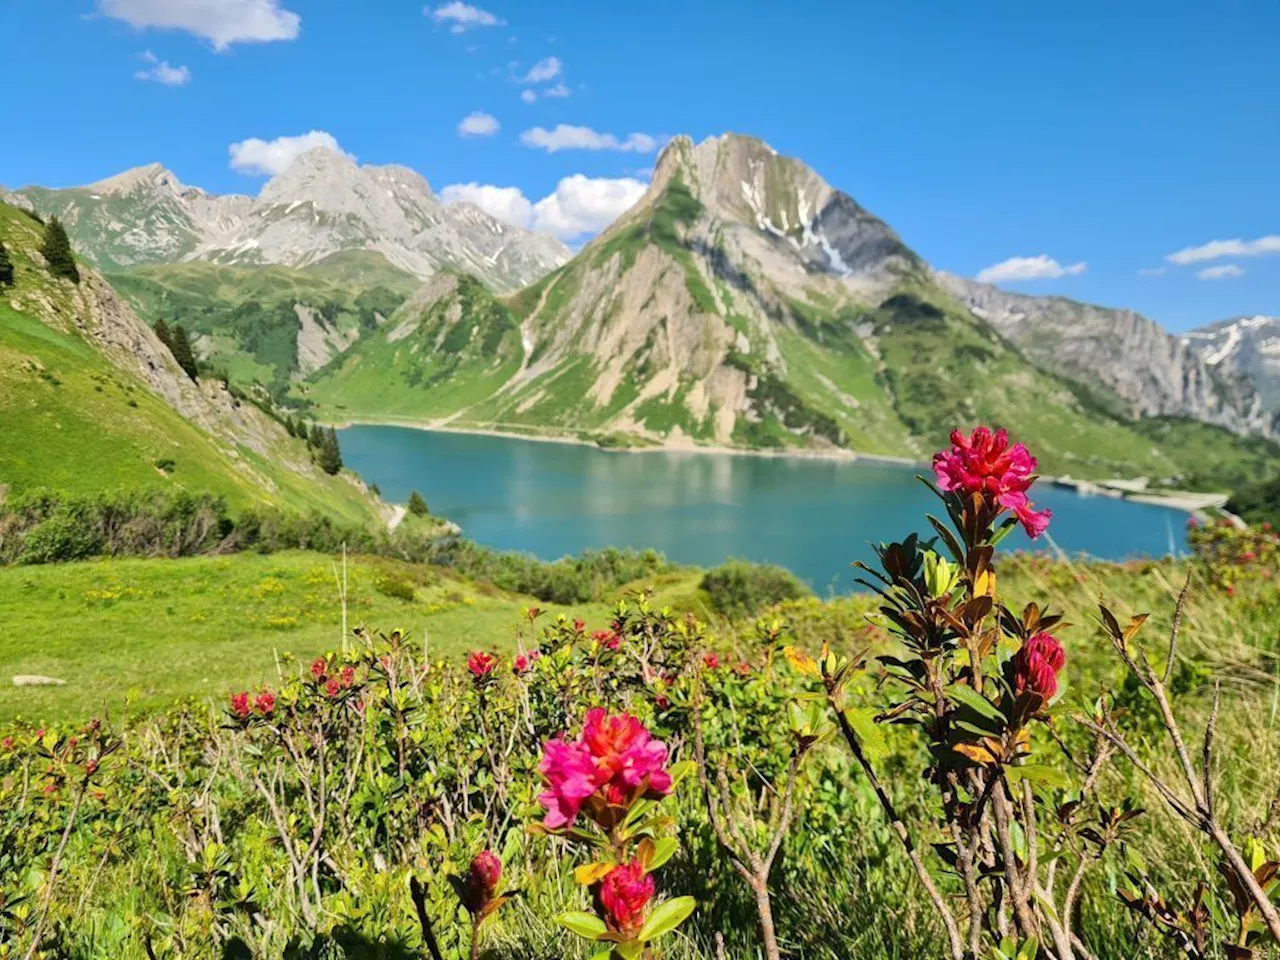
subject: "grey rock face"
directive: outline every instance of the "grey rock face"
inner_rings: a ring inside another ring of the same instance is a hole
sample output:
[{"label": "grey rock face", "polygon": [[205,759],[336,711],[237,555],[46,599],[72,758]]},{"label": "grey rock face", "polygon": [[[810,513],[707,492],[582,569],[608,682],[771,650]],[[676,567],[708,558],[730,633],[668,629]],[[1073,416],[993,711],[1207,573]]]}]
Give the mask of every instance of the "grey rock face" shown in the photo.
[{"label": "grey rock face", "polygon": [[1058,297],[1036,297],[1018,294],[938,271],[933,274],[940,285],[1042,367],[1073,380],[1104,388],[1123,400],[1132,416],[1184,416],[1225,427],[1237,433],[1272,434],[1271,419],[1243,368],[1212,364],[1186,339],[1171,335],[1155,322],[1131,310],[1103,308]]},{"label": "grey rock face", "polygon": [[84,187],[62,190],[29,187],[9,195],[43,213],[62,218],[78,251],[101,267],[113,269],[140,263],[200,260],[246,265],[269,263],[304,266],[346,249],[371,249],[381,252],[392,264],[426,279],[445,267],[471,272],[497,291],[511,291],[529,283],[570,259],[570,251],[554,239],[502,223],[470,204],[442,205],[423,176],[403,166],[360,166],[343,154],[318,147],[302,155],[284,172],[267,183],[258,197],[217,196],[186,186],[158,163],[135,169]]},{"label": "grey rock face", "polygon": [[1257,315],[1249,317],[1238,317],[1218,322],[1183,335],[1182,340],[1208,366],[1225,376],[1236,375],[1247,377],[1256,387],[1264,409],[1273,414],[1280,412],[1280,317]]}]

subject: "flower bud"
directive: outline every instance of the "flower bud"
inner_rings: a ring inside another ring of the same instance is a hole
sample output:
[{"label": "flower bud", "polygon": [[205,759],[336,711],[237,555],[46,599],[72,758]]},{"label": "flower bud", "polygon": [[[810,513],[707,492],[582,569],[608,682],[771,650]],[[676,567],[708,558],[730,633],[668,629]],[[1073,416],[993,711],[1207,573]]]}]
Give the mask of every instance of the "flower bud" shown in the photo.
[{"label": "flower bud", "polygon": [[597,893],[598,904],[603,918],[612,930],[628,940],[634,939],[644,924],[648,905],[654,894],[655,888],[653,877],[645,873],[643,865],[636,859],[628,863],[615,866],[604,878]]}]

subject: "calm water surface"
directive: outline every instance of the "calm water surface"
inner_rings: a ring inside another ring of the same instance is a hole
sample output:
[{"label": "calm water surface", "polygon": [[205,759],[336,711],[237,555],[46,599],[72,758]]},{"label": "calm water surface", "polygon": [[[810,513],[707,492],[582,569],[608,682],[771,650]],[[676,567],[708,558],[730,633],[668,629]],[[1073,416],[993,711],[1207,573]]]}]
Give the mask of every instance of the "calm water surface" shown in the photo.
[{"label": "calm water surface", "polygon": [[[918,469],[881,464],[693,453],[610,453],[591,447],[383,426],[354,426],[339,432],[344,461],[368,482],[377,483],[386,499],[403,504],[414,488],[423,494],[433,512],[458,522],[467,537],[490,547],[528,552],[546,560],[606,546],[658,549],[675,562],[709,566],[732,556],[784,565],[822,592],[852,589],[851,560],[872,558],[868,542],[900,538],[910,531],[928,532],[925,512],[939,513],[942,505],[915,479]],[[1037,490],[1036,505],[1055,511],[1050,533],[1062,550],[1110,559],[1163,555],[1184,545],[1185,516],[1167,508],[1080,495],[1046,486]],[[1030,543],[1018,530],[1000,549],[1050,548],[1046,542]]]}]

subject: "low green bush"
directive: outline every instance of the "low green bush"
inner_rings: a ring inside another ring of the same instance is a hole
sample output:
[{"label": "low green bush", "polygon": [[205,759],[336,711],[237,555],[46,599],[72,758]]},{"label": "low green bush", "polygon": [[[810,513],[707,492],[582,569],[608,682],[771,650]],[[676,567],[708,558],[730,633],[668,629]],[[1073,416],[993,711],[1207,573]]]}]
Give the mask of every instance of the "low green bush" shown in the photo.
[{"label": "low green bush", "polygon": [[798,599],[811,593],[808,587],[788,570],[775,565],[755,564],[745,560],[733,559],[705,573],[700,585],[707,594],[711,607],[718,613],[731,619],[742,619],[754,616],[766,608],[784,601]]}]

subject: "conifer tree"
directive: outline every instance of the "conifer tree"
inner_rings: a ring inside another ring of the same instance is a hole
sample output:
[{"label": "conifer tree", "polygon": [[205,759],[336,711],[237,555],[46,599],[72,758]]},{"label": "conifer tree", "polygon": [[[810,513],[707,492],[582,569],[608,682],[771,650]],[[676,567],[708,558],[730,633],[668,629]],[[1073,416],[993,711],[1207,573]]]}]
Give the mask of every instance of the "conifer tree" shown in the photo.
[{"label": "conifer tree", "polygon": [[65,229],[57,217],[52,217],[46,225],[43,244],[41,251],[52,274],[70,280],[74,283],[79,283],[80,276],[70,242]]},{"label": "conifer tree", "polygon": [[0,241],[0,286],[11,286],[15,283],[14,274],[14,267],[7,249],[4,244]]},{"label": "conifer tree", "polygon": [[158,318],[154,326],[154,330],[158,338],[172,353],[173,351],[172,336],[168,327],[163,318]]},{"label": "conifer tree", "polygon": [[309,447],[318,450],[323,446],[324,439],[322,430],[318,424],[312,423],[307,439]]},{"label": "conifer tree", "polygon": [[170,346],[173,357],[180,367],[193,381],[198,382],[198,371],[194,355],[191,349],[185,328],[178,323],[171,330],[171,342]]},{"label": "conifer tree", "polygon": [[417,490],[412,491],[408,500],[407,509],[410,514],[419,517],[428,515],[428,507],[425,501]]},{"label": "conifer tree", "polygon": [[342,463],[339,446],[335,430],[331,429],[327,433],[321,429],[321,441],[317,454],[317,463],[327,474],[336,475],[342,468]]}]

